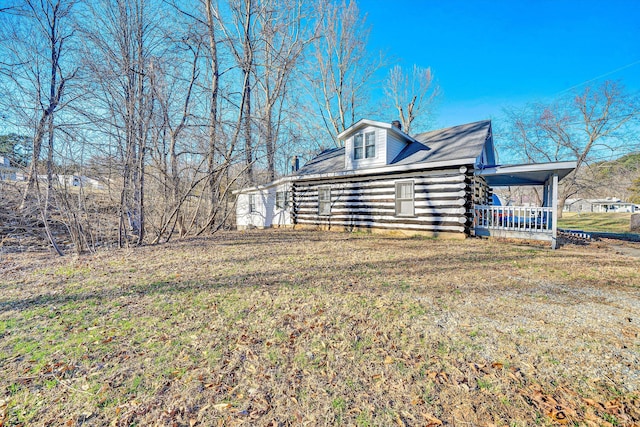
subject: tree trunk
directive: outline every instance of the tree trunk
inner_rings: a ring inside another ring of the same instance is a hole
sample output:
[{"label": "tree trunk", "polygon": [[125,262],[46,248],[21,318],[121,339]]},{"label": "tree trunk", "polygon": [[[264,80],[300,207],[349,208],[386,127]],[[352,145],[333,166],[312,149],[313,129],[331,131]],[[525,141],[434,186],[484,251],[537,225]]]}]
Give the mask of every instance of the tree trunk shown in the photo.
[{"label": "tree trunk", "polygon": [[249,182],[254,183],[253,154],[253,148],[251,131],[251,91],[250,76],[253,66],[253,49],[251,35],[251,28],[252,8],[253,0],[245,0],[244,44],[244,57],[242,66],[244,87],[243,88],[243,122],[245,145],[245,157],[247,169],[247,174]]},{"label": "tree trunk", "polygon": [[205,6],[206,12],[210,59],[211,63],[211,78],[209,116],[208,178],[208,182],[210,202],[209,215],[212,216],[216,209],[218,202],[217,163],[217,145],[218,103],[219,81],[219,67],[214,14],[212,0],[205,0]]},{"label": "tree trunk", "polygon": [[253,151],[251,129],[251,98],[250,75],[248,71],[244,71],[244,80],[243,113],[242,112],[245,146],[245,158],[247,169],[247,175],[250,183],[254,183],[253,156]]},{"label": "tree trunk", "polygon": [[38,170],[37,170],[42,148],[42,143],[44,135],[44,128],[46,123],[48,122],[49,110],[45,110],[42,115],[36,127],[32,145],[32,152],[27,179],[27,184],[23,195],[22,202],[20,206],[20,210],[25,209],[28,200],[31,194],[33,193],[37,176]]},{"label": "tree trunk", "polygon": [[274,125],[272,117],[272,110],[268,105],[265,117],[266,123],[264,123],[265,128],[265,142],[267,166],[268,180],[271,181],[275,180],[275,138]]}]

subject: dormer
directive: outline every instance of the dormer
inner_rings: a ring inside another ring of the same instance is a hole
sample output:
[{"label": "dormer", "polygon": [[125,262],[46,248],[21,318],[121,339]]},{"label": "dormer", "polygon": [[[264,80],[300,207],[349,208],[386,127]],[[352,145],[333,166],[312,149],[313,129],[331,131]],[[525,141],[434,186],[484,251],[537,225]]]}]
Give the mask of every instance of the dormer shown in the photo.
[{"label": "dormer", "polygon": [[408,144],[414,141],[410,136],[401,131],[399,122],[387,123],[368,120],[360,120],[337,136],[345,147],[344,156],[344,164],[346,170],[364,169],[392,164],[391,163],[394,159]]}]

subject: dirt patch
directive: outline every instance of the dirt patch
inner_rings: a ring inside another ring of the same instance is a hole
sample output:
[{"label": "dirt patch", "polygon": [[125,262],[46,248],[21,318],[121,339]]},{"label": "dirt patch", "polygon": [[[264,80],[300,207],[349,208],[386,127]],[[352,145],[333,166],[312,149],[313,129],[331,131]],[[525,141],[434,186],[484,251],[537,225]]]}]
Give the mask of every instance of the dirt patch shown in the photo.
[{"label": "dirt patch", "polygon": [[640,258],[640,242],[632,242],[624,241],[609,239],[602,239],[608,246],[612,250],[619,254],[620,254],[636,258]]}]

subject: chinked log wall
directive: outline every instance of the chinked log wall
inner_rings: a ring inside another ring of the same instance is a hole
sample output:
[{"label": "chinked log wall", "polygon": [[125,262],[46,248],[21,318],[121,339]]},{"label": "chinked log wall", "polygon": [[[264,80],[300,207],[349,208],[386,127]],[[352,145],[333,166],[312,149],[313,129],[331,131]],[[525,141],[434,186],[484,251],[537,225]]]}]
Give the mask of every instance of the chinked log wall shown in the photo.
[{"label": "chinked log wall", "polygon": [[[293,184],[293,197],[294,203],[293,218],[294,224],[324,228],[342,228],[351,229],[372,228],[423,231],[433,233],[460,233],[469,234],[471,220],[473,185],[473,172],[471,167],[458,167],[451,169],[432,170],[408,173],[371,176],[336,178],[321,180],[299,180]],[[415,217],[396,216],[395,207],[395,185],[398,181],[414,181],[414,199]],[[331,192],[331,215],[318,215],[318,191],[319,187],[329,187]]]}]

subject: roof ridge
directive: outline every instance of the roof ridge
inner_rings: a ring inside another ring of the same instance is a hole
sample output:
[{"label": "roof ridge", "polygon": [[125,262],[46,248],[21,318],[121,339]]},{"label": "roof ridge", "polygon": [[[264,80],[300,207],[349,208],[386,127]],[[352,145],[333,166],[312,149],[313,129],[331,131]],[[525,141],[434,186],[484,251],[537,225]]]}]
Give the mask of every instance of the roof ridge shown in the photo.
[{"label": "roof ridge", "polygon": [[491,119],[482,119],[484,120],[480,120],[463,124],[446,127],[427,131],[416,134],[412,136],[415,140],[416,136],[432,133],[444,131],[456,128],[467,126],[488,122],[489,124],[491,123]]}]

